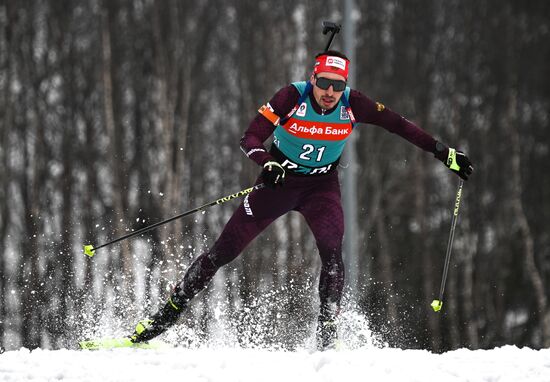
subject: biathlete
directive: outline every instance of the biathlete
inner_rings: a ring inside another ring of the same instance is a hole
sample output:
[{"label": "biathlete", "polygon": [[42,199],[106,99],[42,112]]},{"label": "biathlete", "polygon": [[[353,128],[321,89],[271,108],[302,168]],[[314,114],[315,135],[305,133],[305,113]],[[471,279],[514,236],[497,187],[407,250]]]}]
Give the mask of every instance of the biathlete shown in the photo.
[{"label": "biathlete", "polygon": [[[297,211],[303,215],[315,238],[322,264],[319,283],[320,306],[317,329],[317,344],[320,349],[333,347],[337,338],[337,322],[344,285],[344,266],[342,258],[342,244],[344,232],[344,220],[338,176],[338,163],[345,145],[357,123],[374,124],[400,136],[424,150],[431,153],[462,178],[466,180],[473,170],[472,164],[464,153],[439,142],[419,127],[383,105],[348,87],[347,83],[350,61],[344,54],[336,51],[326,51],[316,56],[312,74],[308,81],[294,83],[279,90],[268,103],[261,107],[240,141],[240,145],[245,155],[263,168],[256,184],[263,183],[268,187],[253,192],[246,197],[229,220],[212,248],[195,259],[162,308],[150,318],[139,322],[131,338],[133,342],[147,341],[162,333],[175,322],[196,294],[205,288],[219,268],[234,260],[252,240],[277,218],[291,211]],[[273,134],[273,143],[268,151],[264,142]]]}]

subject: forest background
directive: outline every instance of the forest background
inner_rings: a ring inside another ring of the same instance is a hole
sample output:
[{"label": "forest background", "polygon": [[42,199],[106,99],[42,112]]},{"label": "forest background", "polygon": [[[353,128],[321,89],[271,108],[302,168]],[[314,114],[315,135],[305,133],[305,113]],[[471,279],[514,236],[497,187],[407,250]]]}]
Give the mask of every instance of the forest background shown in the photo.
[{"label": "forest background", "polygon": [[[82,244],[103,242],[252,185],[260,169],[239,150],[239,139],[260,106],[285,84],[308,78],[315,54],[323,49],[327,38],[320,33],[322,20],[342,21],[342,2],[299,0],[182,1],[141,0],[1,1],[0,6],[0,343],[5,349],[68,346],[88,328],[99,333],[114,322],[127,329],[157,308],[193,259],[212,244],[238,203],[231,202],[105,249],[91,259],[82,254]],[[374,334],[388,345],[440,351],[462,347],[485,348],[508,344],[538,348],[550,346],[550,230],[550,121],[550,1],[416,0],[357,0],[355,12],[355,88],[411,120],[437,138],[468,153],[476,172],[465,185],[443,311],[435,315],[428,304],[437,296],[458,178],[429,154],[377,126],[361,125],[356,130],[357,173],[357,252],[345,255],[357,264],[354,284],[346,291],[346,307],[367,320]],[[300,215],[292,213],[279,219],[245,250],[243,255],[218,273],[212,286],[200,295],[185,318],[187,326],[207,339],[223,315],[236,332],[254,344],[279,344],[292,350],[310,335],[316,315],[316,289],[320,265],[313,238]],[[344,49],[339,35],[333,47]],[[344,162],[339,174],[350,173]]]}]

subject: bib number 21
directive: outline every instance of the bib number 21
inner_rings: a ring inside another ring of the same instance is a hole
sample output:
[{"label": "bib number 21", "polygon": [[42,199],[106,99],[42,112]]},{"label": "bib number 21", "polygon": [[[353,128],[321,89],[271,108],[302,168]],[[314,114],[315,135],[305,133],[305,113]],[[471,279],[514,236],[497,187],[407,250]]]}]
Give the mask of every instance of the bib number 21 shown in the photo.
[{"label": "bib number 21", "polygon": [[316,156],[315,161],[320,162],[321,160],[326,147],[324,146],[319,147],[316,149],[314,145],[308,144],[304,144],[302,148],[303,150],[299,157],[304,160],[312,160],[312,156]]}]

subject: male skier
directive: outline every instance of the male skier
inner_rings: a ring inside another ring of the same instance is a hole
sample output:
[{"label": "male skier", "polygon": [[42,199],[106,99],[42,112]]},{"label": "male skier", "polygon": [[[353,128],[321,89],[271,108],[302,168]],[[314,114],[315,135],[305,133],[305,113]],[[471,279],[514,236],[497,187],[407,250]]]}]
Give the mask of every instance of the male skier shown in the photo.
[{"label": "male skier", "polygon": [[[437,141],[426,132],[380,103],[373,101],[358,91],[346,87],[350,62],[346,56],[336,51],[326,51],[316,56],[313,72],[308,82],[297,82],[279,90],[267,104],[262,106],[241,139],[240,145],[245,154],[263,168],[256,183],[263,183],[268,187],[249,194],[235,211],[212,248],[195,259],[187,271],[182,281],[177,284],[165,306],[149,319],[139,322],[134,333],[130,338],[134,342],[146,341],[162,333],[176,321],[191,299],[207,285],[219,268],[235,259],[252,240],[277,218],[291,211],[298,211],[303,215],[315,238],[322,264],[319,285],[320,308],[317,330],[317,346],[321,349],[332,347],[337,339],[336,320],[339,312],[344,282],[344,268],[342,258],[342,243],[344,231],[344,222],[337,168],[344,146],[356,123],[366,123],[380,126],[391,132],[399,135],[420,148],[431,153],[462,178],[467,179],[474,169],[465,154]],[[264,147],[264,143],[272,134],[274,138],[269,151]]]}]

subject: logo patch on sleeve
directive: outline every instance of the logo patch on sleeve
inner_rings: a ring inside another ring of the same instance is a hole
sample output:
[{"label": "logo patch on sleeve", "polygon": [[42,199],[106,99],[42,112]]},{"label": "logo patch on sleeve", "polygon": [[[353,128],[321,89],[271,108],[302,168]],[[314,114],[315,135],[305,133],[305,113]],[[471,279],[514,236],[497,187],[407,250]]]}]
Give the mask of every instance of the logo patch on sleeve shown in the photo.
[{"label": "logo patch on sleeve", "polygon": [[378,102],[376,102],[377,111],[381,112],[382,111],[386,108],[385,107],[382,103]]}]

